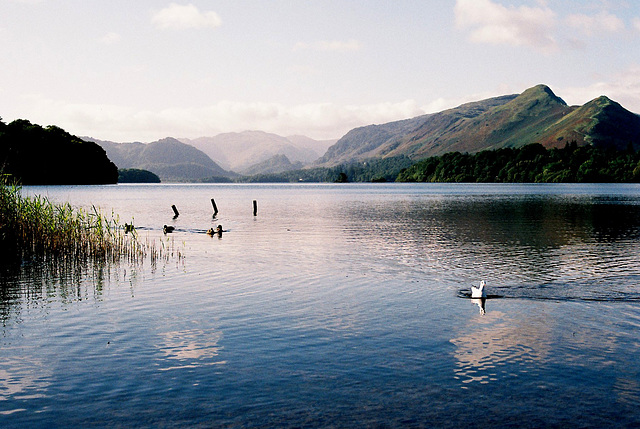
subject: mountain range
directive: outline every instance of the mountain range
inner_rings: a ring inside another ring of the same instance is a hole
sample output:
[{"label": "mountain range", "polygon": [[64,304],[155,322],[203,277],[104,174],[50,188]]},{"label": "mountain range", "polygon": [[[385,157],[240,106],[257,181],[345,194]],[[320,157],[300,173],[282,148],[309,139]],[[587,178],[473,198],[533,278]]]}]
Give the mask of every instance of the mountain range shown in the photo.
[{"label": "mountain range", "polygon": [[579,146],[588,145],[607,148],[626,149],[631,145],[635,150],[640,149],[640,117],[605,96],[599,97],[581,106],[569,106],[546,85],[537,85],[519,94],[506,95],[464,104],[441,112],[378,125],[371,125],[355,128],[338,140],[319,141],[303,136],[285,137],[261,131],[249,131],[192,139],[167,138],[151,143],[117,143],[85,138],[102,146],[111,160],[120,168],[134,168],[148,170],[158,175],[164,181],[195,181],[214,178],[231,178],[244,175],[275,174],[308,167],[329,167],[375,159],[406,157],[414,161],[451,152],[474,153],[485,150],[520,147],[537,142],[548,148],[561,147],[573,141]]},{"label": "mountain range", "polygon": [[216,177],[230,178],[238,175],[222,168],[204,153],[193,147],[170,137],[146,144],[138,142],[130,143],[118,143],[94,139],[85,137],[84,140],[93,141],[102,147],[106,152],[109,159],[120,169],[141,169],[153,172],[165,182],[184,181],[194,181],[205,178]]},{"label": "mountain range", "polygon": [[226,133],[211,137],[204,137],[191,140],[168,137],[160,140],[148,143],[135,142],[131,143],[119,143],[87,137],[82,138],[87,141],[95,142],[105,150],[109,158],[120,169],[143,169],[153,172],[165,182],[184,182],[215,178],[223,178],[228,179],[236,177],[241,173],[249,175],[282,172],[302,168],[318,159],[335,140],[318,141],[305,136],[294,136],[284,137],[260,131],[246,131],[241,133]]},{"label": "mountain range", "polygon": [[262,173],[267,171],[258,171],[256,164],[261,164],[270,160],[275,156],[285,155],[287,160],[293,164],[300,163],[304,165],[312,163],[322,156],[326,151],[337,140],[316,140],[300,135],[285,137],[261,131],[246,131],[238,133],[225,133],[210,137],[202,137],[195,139],[179,139],[184,143],[191,145],[202,151],[226,169],[243,174],[253,174]]},{"label": "mountain range", "polygon": [[352,130],[340,139],[314,165],[326,167],[374,158],[383,158],[404,155],[416,160],[455,151],[473,153],[484,150],[511,147],[520,147],[533,143],[540,143],[547,148],[562,147],[567,143],[574,141],[580,146],[590,144],[595,146],[625,149],[631,144],[636,150],[640,149],[640,117],[603,95],[581,106],[569,106],[546,85],[538,85],[519,94],[502,96],[465,104],[455,108],[410,119],[379,125],[369,125]]}]

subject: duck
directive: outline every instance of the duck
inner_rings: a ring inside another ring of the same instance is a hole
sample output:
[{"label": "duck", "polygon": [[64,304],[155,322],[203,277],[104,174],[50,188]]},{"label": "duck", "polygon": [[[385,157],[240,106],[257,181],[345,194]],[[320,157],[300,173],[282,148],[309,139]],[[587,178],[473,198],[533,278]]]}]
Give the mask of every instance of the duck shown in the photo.
[{"label": "duck", "polygon": [[214,229],[215,228],[210,228],[206,233],[209,235],[214,235],[216,234],[221,235],[223,231],[222,227],[223,226],[219,225]]},{"label": "duck", "polygon": [[165,225],[164,224],[163,229],[164,234],[170,233],[174,231],[176,227],[172,226]]},{"label": "duck", "polygon": [[474,298],[486,298],[486,293],[485,288],[486,284],[484,280],[483,280],[481,281],[480,282],[479,287],[471,286],[471,297]]}]

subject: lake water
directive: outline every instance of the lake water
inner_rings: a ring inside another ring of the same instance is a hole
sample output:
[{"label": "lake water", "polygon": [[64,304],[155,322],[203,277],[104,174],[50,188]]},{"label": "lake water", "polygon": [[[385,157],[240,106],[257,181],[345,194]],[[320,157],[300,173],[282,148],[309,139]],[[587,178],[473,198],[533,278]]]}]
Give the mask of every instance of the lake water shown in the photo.
[{"label": "lake water", "polygon": [[[0,427],[607,427],[639,427],[640,416],[640,185],[601,185],[327,184],[323,185],[133,185],[70,187],[25,187],[24,192],[118,214],[121,223],[133,221],[140,237],[176,247],[183,256],[156,265],[90,267],[81,273],[53,274],[29,265],[3,274],[0,299]],[[469,297],[469,287],[485,279],[489,295],[483,307]],[[205,235],[205,230],[220,223],[225,231],[221,237]],[[176,226],[174,234],[162,235],[163,224]],[[214,198],[220,213],[213,219],[210,198]],[[259,203],[257,216],[253,215],[252,201]],[[173,220],[172,203],[181,214]]]}]

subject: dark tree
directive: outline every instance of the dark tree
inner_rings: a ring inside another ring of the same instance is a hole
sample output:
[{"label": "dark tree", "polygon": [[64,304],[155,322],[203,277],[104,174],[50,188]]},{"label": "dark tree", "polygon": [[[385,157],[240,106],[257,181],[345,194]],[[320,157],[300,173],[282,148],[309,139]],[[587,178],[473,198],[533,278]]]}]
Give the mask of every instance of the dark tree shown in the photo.
[{"label": "dark tree", "polygon": [[86,142],[56,126],[49,126],[45,128],[20,118],[0,128],[0,166],[5,174],[10,174],[15,179],[25,185],[82,184],[99,184],[116,183],[118,178],[117,167],[108,158],[105,151],[95,143]]},{"label": "dark tree", "polygon": [[147,170],[137,169],[121,169],[117,171],[119,175],[118,179],[118,183],[161,183],[161,179],[155,174]]}]

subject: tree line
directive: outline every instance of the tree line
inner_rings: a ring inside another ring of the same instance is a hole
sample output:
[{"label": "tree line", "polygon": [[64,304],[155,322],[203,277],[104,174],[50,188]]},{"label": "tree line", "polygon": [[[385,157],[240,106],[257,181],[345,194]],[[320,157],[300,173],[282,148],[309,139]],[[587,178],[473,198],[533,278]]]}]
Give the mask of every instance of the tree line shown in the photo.
[{"label": "tree line", "polygon": [[630,144],[626,150],[620,151],[613,148],[607,149],[589,145],[580,147],[574,141],[561,148],[547,149],[540,144],[535,143],[518,148],[507,148],[483,151],[473,154],[454,152],[432,157],[416,162],[405,156],[364,161],[344,164],[333,167],[296,170],[277,174],[266,174],[240,178],[238,182],[443,182],[525,183],[573,183],[640,182],[640,152],[636,152]]},{"label": "tree line", "polygon": [[635,152],[631,145],[625,150],[607,149],[590,146],[577,147],[576,142],[570,142],[563,148],[548,150],[539,144],[532,144],[519,148],[508,148],[484,151],[473,154],[454,152],[423,160],[400,172],[395,181],[401,182],[484,182],[507,183],[573,183],[640,182],[640,153]]}]

